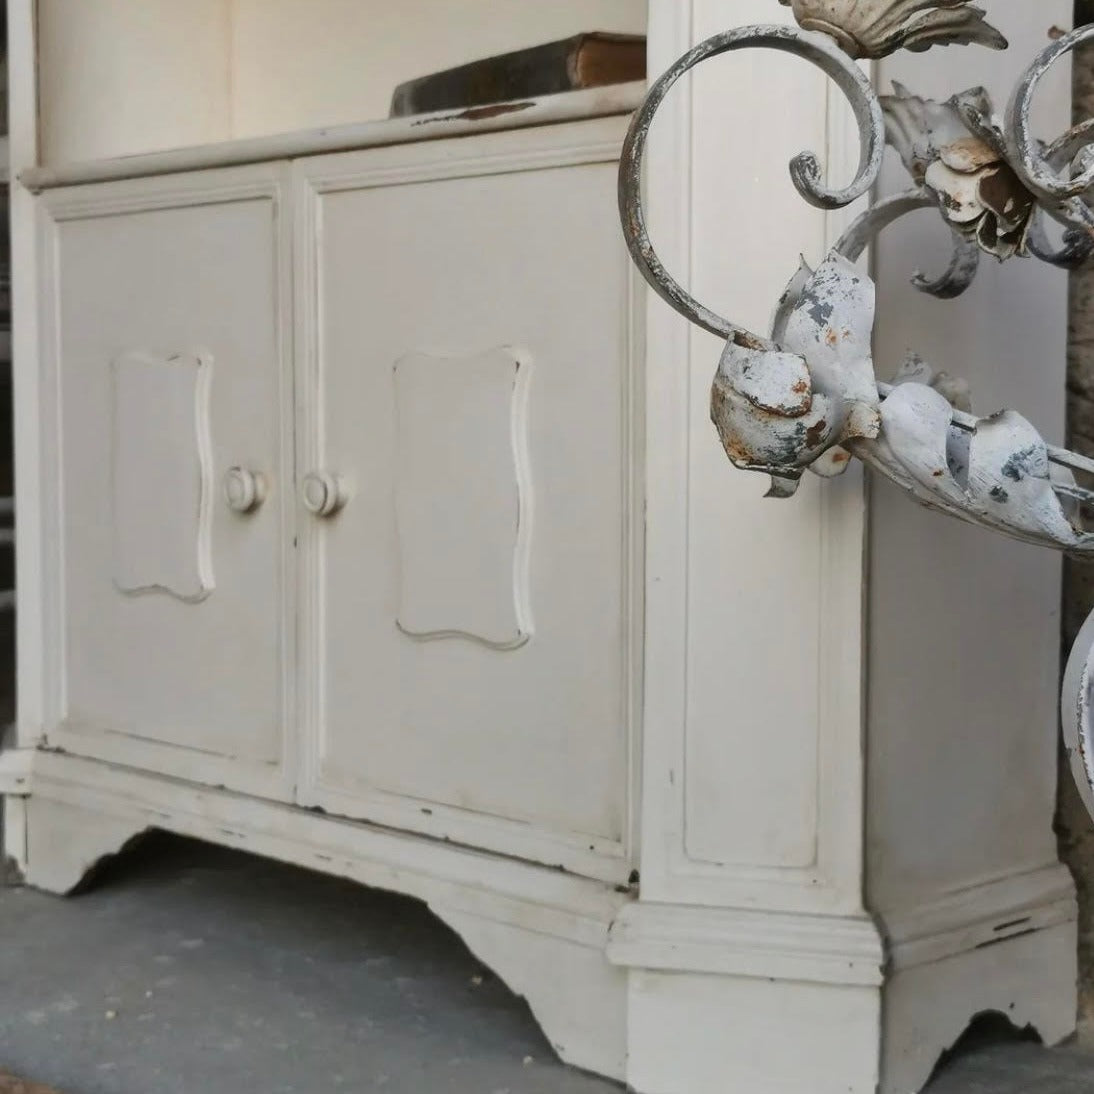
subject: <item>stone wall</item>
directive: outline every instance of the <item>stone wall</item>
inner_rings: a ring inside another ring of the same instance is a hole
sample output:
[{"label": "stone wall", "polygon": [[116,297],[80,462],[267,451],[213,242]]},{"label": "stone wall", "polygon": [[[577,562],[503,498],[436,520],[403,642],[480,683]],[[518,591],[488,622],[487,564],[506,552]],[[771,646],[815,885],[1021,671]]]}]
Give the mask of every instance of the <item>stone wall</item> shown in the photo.
[{"label": "stone wall", "polygon": [[[1057,826],[1062,855],[1075,875],[1080,897],[1080,1012],[1081,1036],[1094,1043],[1094,824],[1087,814],[1074,787],[1067,762],[1061,764],[1059,809]],[[1072,274],[1071,285],[1068,378],[1068,447],[1094,457],[1094,268]],[[1094,563],[1067,562],[1065,569],[1063,616],[1063,648],[1066,654],[1085,618],[1094,608]],[[1075,57],[1075,119],[1094,117],[1094,47]],[[1076,0],[1076,24],[1094,22],[1094,0]]]}]

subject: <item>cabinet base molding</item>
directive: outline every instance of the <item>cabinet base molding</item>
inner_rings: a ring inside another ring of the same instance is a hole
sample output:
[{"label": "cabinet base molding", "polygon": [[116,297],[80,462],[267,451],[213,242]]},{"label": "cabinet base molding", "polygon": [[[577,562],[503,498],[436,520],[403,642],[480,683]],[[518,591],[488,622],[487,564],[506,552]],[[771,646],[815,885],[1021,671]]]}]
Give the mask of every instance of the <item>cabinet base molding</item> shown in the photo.
[{"label": "cabinet base molding", "polygon": [[976,948],[949,958],[896,971],[884,989],[884,1031],[881,1094],[915,1094],[923,1089],[942,1055],[954,1045],[977,1017],[1000,1014],[1020,1030],[1032,1029],[1046,1045],[1060,1044],[1076,1029],[1077,937],[1075,920]]},{"label": "cabinet base molding", "polygon": [[625,907],[612,925],[608,949],[609,959],[620,966],[675,973],[695,973],[871,987],[881,986],[885,956],[878,929],[866,914],[841,917],[638,902]]},{"label": "cabinet base molding", "polygon": [[441,841],[345,820],[312,811],[65,754],[41,752],[34,755],[30,797],[6,797],[9,812],[26,806],[26,826],[5,825],[6,854],[18,862],[28,884],[55,893],[69,893],[95,865],[146,830],[160,829],[228,846],[419,898],[462,937],[470,949],[527,1002],[563,1061],[621,1080],[625,1079],[627,974],[610,963],[605,955],[610,924],[633,895],[606,884]]},{"label": "cabinet base molding", "polygon": [[883,994],[883,1055],[880,1094],[913,1094],[923,1088],[941,1057],[979,1016],[1002,1016],[1019,1030],[1033,1030],[1046,1045],[1058,1044],[1074,1033],[1077,1019],[1077,911],[1073,881],[1065,867],[1056,865],[967,888],[916,908],[882,916],[890,952],[889,971]]},{"label": "cabinet base molding", "polygon": [[19,758],[19,787],[10,779],[4,803],[4,857],[35,887],[67,893],[99,862],[148,829],[164,829],[401,892],[426,902],[529,1006],[562,1060],[627,1083],[637,1094],[714,1094],[737,1089],[764,1094],[918,1094],[941,1056],[979,1015],[998,1012],[1020,1028],[1032,1027],[1047,1044],[1063,1040],[1075,1029],[1076,913],[1073,885],[1065,870],[1055,866],[983,884],[903,912],[838,916],[646,903],[605,883],[453,844],[66,754],[40,752]]},{"label": "cabinet base molding", "polygon": [[[705,1094],[740,1089],[765,1094],[919,1094],[941,1058],[979,1016],[998,1013],[1020,1029],[1032,1028],[1047,1045],[1061,1042],[1074,1031],[1076,1022],[1076,903],[1070,874],[1058,865],[978,885],[889,917],[811,915],[638,903],[624,907],[610,929],[608,959],[630,970],[628,1014],[628,1082],[644,1094]],[[688,1059],[687,1074],[681,1075],[679,1059]]]},{"label": "cabinet base molding", "polygon": [[600,933],[598,942],[538,932],[520,924],[431,902],[430,908],[460,935],[470,950],[505,982],[514,993],[524,998],[559,1057],[566,1063],[621,1081],[627,1081],[628,973],[610,964],[605,955],[606,929]]},{"label": "cabinet base molding", "polygon": [[628,1016],[628,1079],[633,1089],[650,1094],[717,1094],[731,1089],[762,1094],[876,1094],[884,955],[881,935],[868,915],[826,916],[646,903],[636,903],[624,908],[611,928],[609,959],[630,969]]}]

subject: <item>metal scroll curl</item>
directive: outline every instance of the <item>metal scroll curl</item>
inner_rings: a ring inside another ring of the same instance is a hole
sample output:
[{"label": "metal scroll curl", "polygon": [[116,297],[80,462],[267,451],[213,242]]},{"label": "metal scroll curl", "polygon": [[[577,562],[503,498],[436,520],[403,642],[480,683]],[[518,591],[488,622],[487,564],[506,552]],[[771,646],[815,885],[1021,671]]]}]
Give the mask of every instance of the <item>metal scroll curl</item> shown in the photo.
[{"label": "metal scroll curl", "polygon": [[[825,477],[839,476],[856,457],[916,501],[949,516],[1033,544],[1094,558],[1094,534],[1083,527],[1082,512],[1094,506],[1094,492],[1077,483],[1075,471],[1094,476],[1094,460],[1048,444],[1028,420],[1012,410],[974,417],[967,385],[910,354],[891,384],[878,382],[872,355],[875,286],[855,264],[873,237],[906,214],[933,208],[951,229],[955,246],[947,270],[935,278],[916,273],[915,288],[941,298],[956,297],[971,285],[985,253],[1003,262],[1023,255],[1072,270],[1094,259],[1094,118],[1043,145],[1031,132],[1031,109],[1040,82],[1057,61],[1094,36],[1094,25],[1083,26],[1044,49],[1019,82],[1000,121],[984,88],[969,88],[943,102],[923,98],[894,83],[892,94],[879,98],[851,59],[957,43],[1006,48],[1005,40],[967,0],[930,4],[915,0],[783,0],[803,29],[763,25],[726,32],[694,48],[653,84],[626,137],[620,170],[619,203],[624,234],[635,262],[656,293],[694,324],[726,340],[711,393],[711,416],[726,453],[734,466],[771,475],[770,497],[790,497],[806,470]],[[657,109],[680,76],[711,56],[752,47],[782,50],[810,60],[836,81],[853,104],[861,135],[861,160],[855,179],[843,190],[824,187],[815,155],[803,153],[791,162],[791,176],[803,198],[822,209],[844,206],[865,193],[877,178],[885,142],[897,150],[914,188],[879,201],[856,219],[816,270],[802,262],[779,302],[770,338],[759,338],[693,300],[660,263],[647,232],[639,186],[646,140]],[[1064,683],[1061,707],[1066,748],[1085,804],[1094,817],[1094,615],[1073,648]],[[1054,243],[1045,227],[1048,219],[1064,227],[1062,240]]]},{"label": "metal scroll curl", "polygon": [[1094,209],[1085,198],[1094,184],[1094,131],[1090,120],[1075,127],[1047,149],[1033,134],[1031,117],[1034,98],[1041,81],[1058,61],[1084,43],[1094,40],[1094,24],[1079,27],[1046,48],[1026,71],[1015,88],[1006,111],[1004,130],[1011,164],[1048,214],[1067,226],[1089,232],[1094,229]]},{"label": "metal scroll curl", "polygon": [[[770,497],[791,497],[806,469],[825,477],[839,475],[856,456],[925,506],[1023,541],[1079,554],[1094,553],[1094,537],[1082,527],[1081,509],[1094,503],[1094,493],[1078,485],[1074,471],[1094,474],[1094,461],[1048,444],[1025,418],[1011,410],[979,418],[969,413],[967,387],[912,356],[892,384],[878,383],[872,356],[875,295],[874,283],[855,266],[870,240],[896,220],[917,210],[936,209],[951,229],[955,246],[948,268],[935,279],[916,273],[914,286],[940,298],[956,297],[972,284],[984,252],[1002,261],[1028,253],[1063,266],[1086,262],[1093,246],[1091,232],[1074,230],[1083,218],[1066,214],[1091,184],[1084,159],[1094,127],[1080,125],[1045,150],[1003,129],[983,88],[972,88],[940,103],[918,97],[896,84],[893,94],[880,99],[849,55],[829,35],[783,26],[757,26],[726,32],[697,45],[655,82],[627,132],[620,169],[619,204],[623,230],[634,261],[656,293],[690,321],[727,341],[712,385],[711,416],[727,455],[735,467],[771,475]],[[673,85],[686,71],[719,54],[746,48],[778,49],[807,59],[835,80],[853,104],[862,137],[859,169],[854,180],[842,190],[822,187],[816,157],[804,152],[791,162],[791,176],[802,197],[821,208],[841,207],[863,195],[876,180],[886,139],[896,149],[916,184],[912,189],[877,202],[856,220],[816,270],[802,263],[779,302],[770,338],[759,337],[706,308],[679,285],[658,259],[646,228],[640,185],[646,142],[655,114]],[[1007,115],[1026,119],[1040,73],[1094,31],[1085,27],[1047,50],[1017,91]],[[1060,249],[1054,249],[1039,219],[1043,212],[1071,226]]]},{"label": "metal scroll curl", "polygon": [[695,300],[666,269],[658,257],[649,236],[641,199],[641,178],[648,135],[655,115],[673,85],[689,70],[711,58],[737,50],[761,48],[793,54],[815,64],[838,84],[853,108],[863,138],[859,168],[853,181],[841,190],[824,186],[816,154],[803,151],[790,162],[790,174],[795,186],[804,199],[817,207],[831,209],[846,206],[866,194],[877,180],[884,150],[884,124],[880,103],[868,78],[827,35],[776,25],[760,25],[732,30],[707,39],[682,57],[652,85],[642,106],[633,118],[622,148],[618,194],[621,223],[632,258],[654,291],[683,316],[714,335],[738,341],[741,345],[772,348],[770,343],[727,320]]},{"label": "metal scroll curl", "polygon": [[[835,251],[854,263],[859,260],[872,240],[893,223],[911,213],[922,210],[937,209],[937,197],[922,186],[880,200],[855,219],[834,247]],[[936,278],[931,278],[918,271],[913,275],[912,284],[919,290],[940,299],[951,299],[961,295],[972,285],[979,269],[981,250],[959,232],[953,230],[953,252],[948,268]]]}]

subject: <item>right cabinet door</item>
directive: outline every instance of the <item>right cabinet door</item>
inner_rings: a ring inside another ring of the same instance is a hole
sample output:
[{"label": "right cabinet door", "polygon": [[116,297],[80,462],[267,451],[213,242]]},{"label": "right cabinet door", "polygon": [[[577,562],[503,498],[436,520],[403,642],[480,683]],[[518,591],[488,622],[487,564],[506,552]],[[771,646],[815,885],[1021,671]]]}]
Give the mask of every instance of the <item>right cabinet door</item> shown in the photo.
[{"label": "right cabinet door", "polygon": [[304,804],[622,881],[630,871],[630,808],[640,655],[640,496],[634,440],[640,424],[632,280],[617,223],[614,192],[622,119],[605,120],[305,160],[297,165],[302,279],[298,285],[299,438],[303,620]]}]

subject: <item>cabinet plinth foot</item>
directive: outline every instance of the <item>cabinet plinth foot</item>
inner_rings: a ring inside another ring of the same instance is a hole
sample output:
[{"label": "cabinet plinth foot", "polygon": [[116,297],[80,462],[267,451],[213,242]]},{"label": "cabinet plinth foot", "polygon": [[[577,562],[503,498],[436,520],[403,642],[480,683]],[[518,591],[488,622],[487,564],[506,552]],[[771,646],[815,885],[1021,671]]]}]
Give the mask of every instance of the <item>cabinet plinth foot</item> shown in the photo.
[{"label": "cabinet plinth foot", "polygon": [[60,895],[72,892],[108,858],[112,857],[148,830],[148,826],[132,820],[54,800],[35,794],[26,799],[26,859],[23,872],[26,885]]}]

